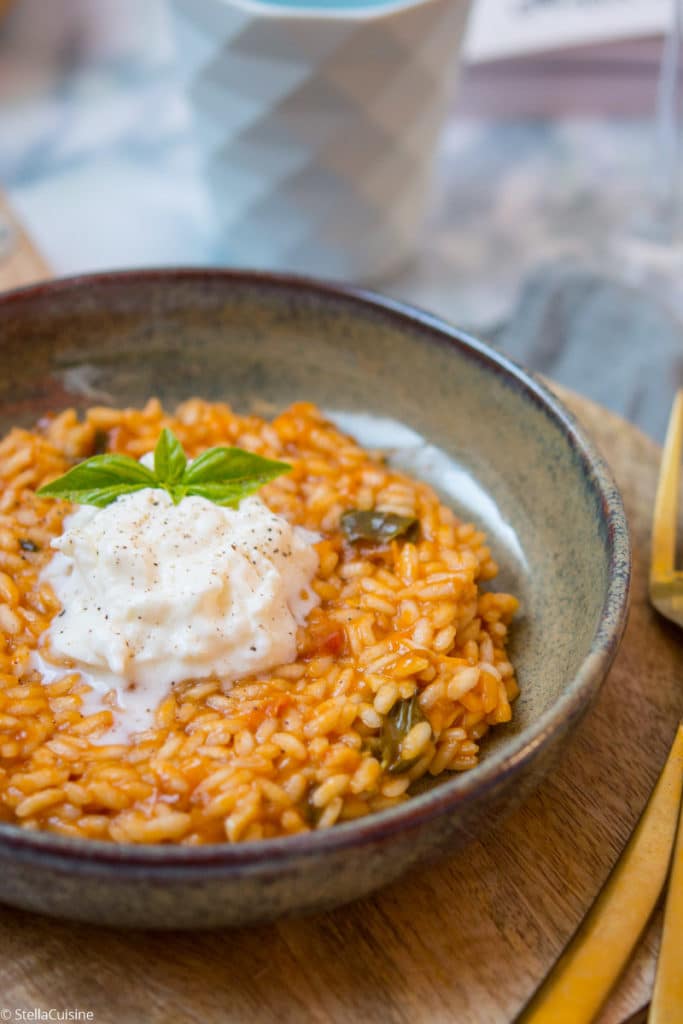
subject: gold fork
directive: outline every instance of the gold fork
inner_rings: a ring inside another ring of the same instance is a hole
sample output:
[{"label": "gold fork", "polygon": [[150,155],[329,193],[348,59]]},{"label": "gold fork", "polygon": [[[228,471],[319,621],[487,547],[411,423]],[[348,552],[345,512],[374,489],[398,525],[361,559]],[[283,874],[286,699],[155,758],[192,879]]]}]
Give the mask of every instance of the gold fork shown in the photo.
[{"label": "gold fork", "polygon": [[[676,543],[681,464],[683,445],[683,391],[679,391],[674,401],[661,464],[653,521],[650,581],[650,599],[659,612],[683,628],[683,572],[675,569]],[[683,1022],[683,810],[679,809],[678,831],[670,874],[662,938],[650,1012],[648,1019],[653,1024],[667,1024],[671,1022]],[[679,726],[678,735],[683,731],[683,721]]]},{"label": "gold fork", "polygon": [[[517,1019],[517,1024],[589,1024],[596,1016],[631,955],[660,896],[669,874],[669,886],[657,972],[648,1018],[649,1024],[683,1024],[683,818],[680,823],[683,782],[683,720],[678,727],[667,761],[640,820],[599,895],[557,963]],[[661,463],[653,523],[650,599],[660,613],[683,628],[683,573],[675,569],[676,534],[681,458],[683,447],[683,391],[678,392],[673,407]]]}]

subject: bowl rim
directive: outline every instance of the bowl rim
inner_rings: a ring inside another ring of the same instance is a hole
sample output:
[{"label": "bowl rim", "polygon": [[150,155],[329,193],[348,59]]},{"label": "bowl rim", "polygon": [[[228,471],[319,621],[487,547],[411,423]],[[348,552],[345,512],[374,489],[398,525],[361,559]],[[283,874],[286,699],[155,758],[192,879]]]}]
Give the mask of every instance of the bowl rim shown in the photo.
[{"label": "bowl rim", "polygon": [[380,314],[387,323],[418,331],[421,341],[454,348],[506,382],[559,427],[580,466],[587,488],[597,496],[606,525],[605,542],[608,565],[607,586],[598,622],[589,651],[557,701],[493,757],[400,805],[322,830],[262,840],[194,846],[122,843],[62,836],[0,822],[0,853],[16,852],[24,858],[90,870],[116,865],[119,870],[152,868],[157,872],[188,875],[199,869],[203,873],[280,870],[286,862],[337,853],[351,847],[380,844],[398,832],[416,830],[435,819],[477,800],[485,792],[499,786],[542,752],[555,734],[580,717],[598,692],[614,658],[626,625],[631,573],[631,543],[622,498],[606,462],[561,401],[535,375],[501,353],[436,316],[410,304],[361,287],[339,284],[304,276],[228,268],[171,266],[81,274],[44,281],[0,294],[0,312],[28,300],[61,295],[92,287],[142,286],[163,281],[210,281],[236,287],[266,288],[331,300],[353,311]]}]

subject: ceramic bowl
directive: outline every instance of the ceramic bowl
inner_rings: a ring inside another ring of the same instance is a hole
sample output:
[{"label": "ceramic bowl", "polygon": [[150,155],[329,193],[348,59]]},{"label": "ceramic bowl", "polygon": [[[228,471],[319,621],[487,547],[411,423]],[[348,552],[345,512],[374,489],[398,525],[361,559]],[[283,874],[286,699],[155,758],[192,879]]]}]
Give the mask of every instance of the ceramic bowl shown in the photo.
[{"label": "ceramic bowl", "polygon": [[120,845],[74,840],[0,824],[0,901],[54,915],[102,923],[151,927],[185,927],[243,923],[335,905],[366,894],[427,857],[448,851],[486,828],[525,796],[541,777],[597,691],[614,656],[625,622],[629,576],[629,541],[621,499],[602,460],[558,400],[535,379],[494,351],[430,316],[386,299],[299,279],[215,270],[163,270],[89,276],[36,286],[0,297],[0,339],[4,368],[0,383],[0,429],[30,424],[46,411],[104,403],[139,405],[156,394],[169,406],[192,395],[230,402],[239,411],[274,411],[297,399],[312,399],[373,444],[390,443],[397,461],[423,453],[414,470],[432,481],[458,513],[472,518],[486,530],[502,572],[494,584],[519,595],[523,606],[512,631],[512,652],[521,687],[511,724],[497,728],[484,743],[477,768],[439,781],[401,806],[320,832],[258,842],[190,847]]}]

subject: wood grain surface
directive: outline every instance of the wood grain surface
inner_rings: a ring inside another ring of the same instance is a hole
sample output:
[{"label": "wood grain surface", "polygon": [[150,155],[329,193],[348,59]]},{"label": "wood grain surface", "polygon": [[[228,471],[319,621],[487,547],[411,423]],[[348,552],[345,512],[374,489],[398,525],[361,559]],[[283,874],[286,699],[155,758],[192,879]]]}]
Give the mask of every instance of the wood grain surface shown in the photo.
[{"label": "wood grain surface", "polygon": [[[683,706],[683,636],[657,617],[646,600],[650,517],[659,455],[657,447],[635,429],[598,406],[557,389],[605,454],[624,493],[634,544],[634,580],[631,618],[616,663],[597,701],[566,746],[558,767],[523,807],[493,829],[491,834],[440,864],[421,867],[371,898],[323,915],[240,930],[186,933],[123,932],[58,922],[8,908],[0,908],[0,1006],[18,1020],[26,1009],[91,1010],[96,1024],[164,1024],[171,1022],[270,1024],[356,1024],[508,1024],[564,946],[604,880],[634,826],[664,760]],[[659,931],[655,920],[600,1023],[616,1024],[648,999]],[[6,277],[0,263],[0,288],[18,283],[16,265]]]}]

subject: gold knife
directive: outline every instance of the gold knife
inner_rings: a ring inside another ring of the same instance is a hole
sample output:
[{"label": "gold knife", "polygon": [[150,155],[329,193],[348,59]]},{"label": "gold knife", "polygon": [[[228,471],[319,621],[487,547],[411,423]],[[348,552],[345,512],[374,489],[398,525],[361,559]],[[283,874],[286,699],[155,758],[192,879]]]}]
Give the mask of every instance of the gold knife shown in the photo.
[{"label": "gold knife", "polygon": [[[679,725],[667,761],[637,826],[599,895],[568,945],[542,984],[517,1018],[517,1024],[590,1024],[616,982],[637,943],[658,900],[667,877],[683,788],[683,725]],[[679,835],[675,868],[678,878],[672,879],[672,887],[678,886],[677,898],[672,910],[665,915],[670,929],[677,930],[678,940],[671,944],[671,958],[662,966],[660,984],[662,1015],[654,1018],[655,995],[649,1019],[657,1024],[680,1024],[683,1017],[672,1015],[669,1008],[681,992],[683,937],[680,930],[683,919],[683,866],[682,840]]]},{"label": "gold knife", "polygon": [[683,1020],[683,809],[679,813],[678,830],[669,881],[663,928],[655,981],[648,1020],[649,1024],[681,1024]]}]

